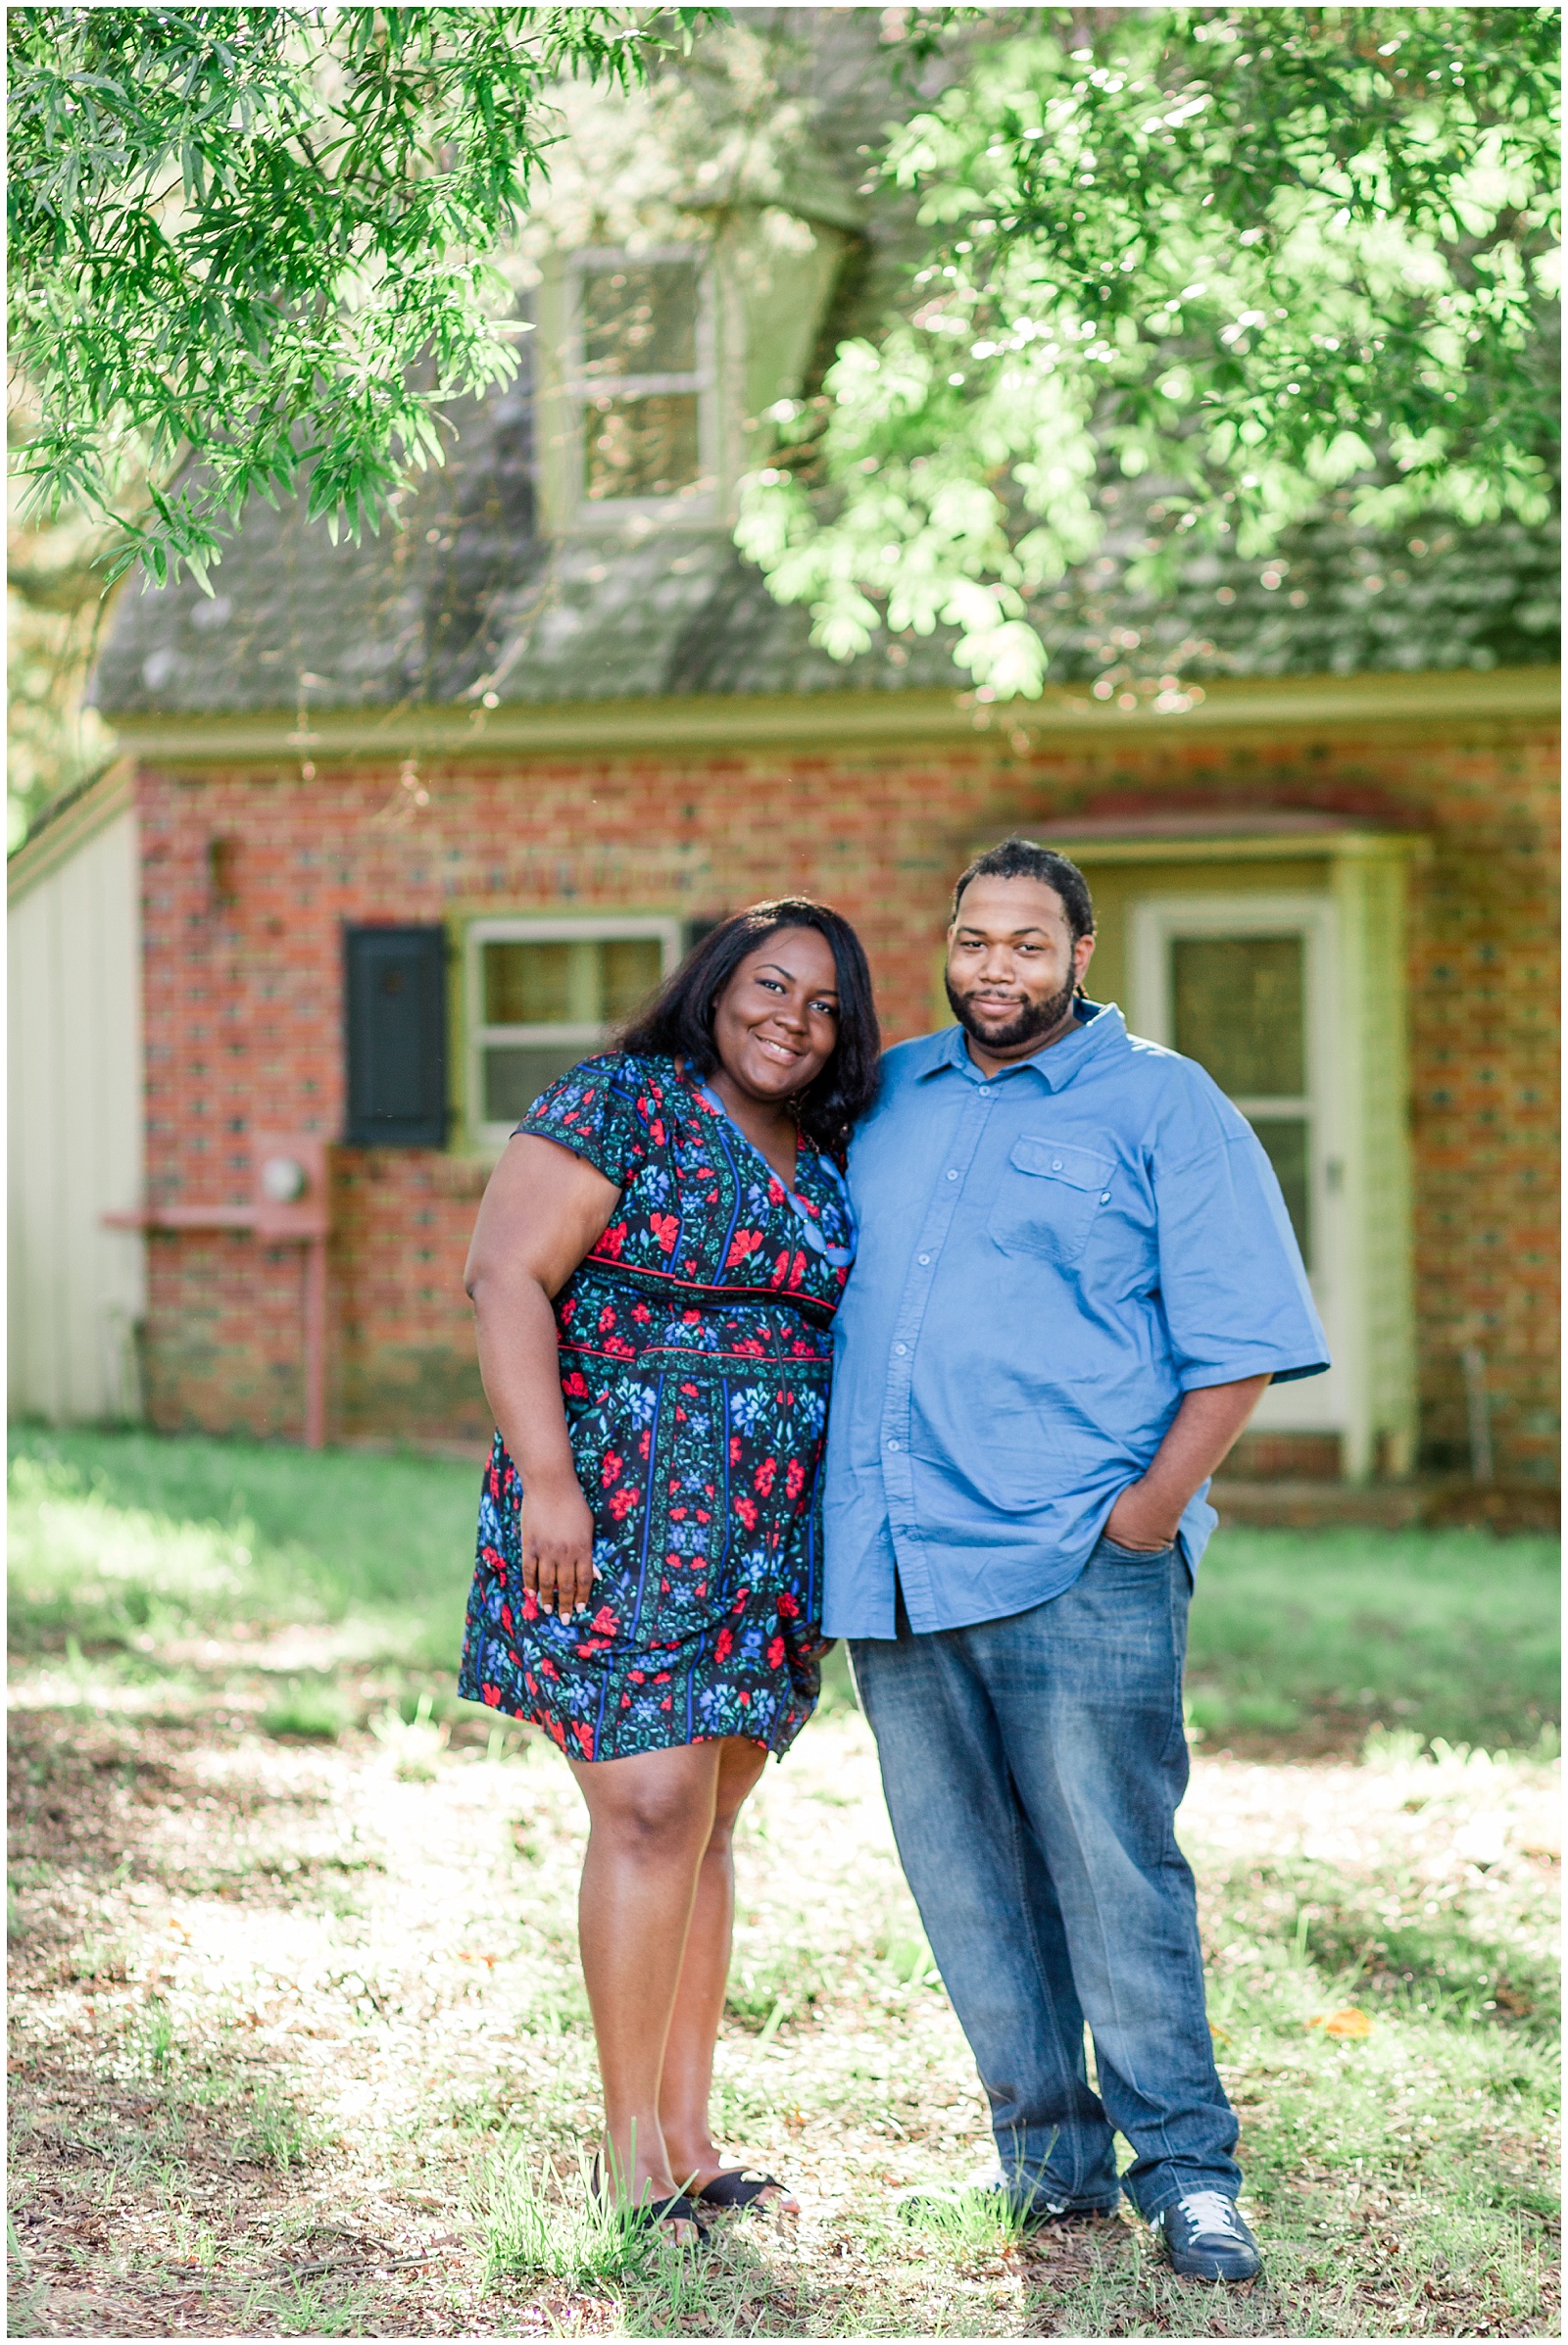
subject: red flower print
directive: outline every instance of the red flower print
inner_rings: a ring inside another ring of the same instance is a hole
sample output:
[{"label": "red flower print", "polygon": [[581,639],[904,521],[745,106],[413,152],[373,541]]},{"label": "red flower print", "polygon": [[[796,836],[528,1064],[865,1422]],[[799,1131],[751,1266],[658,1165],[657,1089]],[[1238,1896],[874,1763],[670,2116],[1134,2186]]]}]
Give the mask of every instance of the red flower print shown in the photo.
[{"label": "red flower print", "polygon": [[626,1223],[611,1224],[601,1236],[593,1251],[617,1261],[621,1256],[627,1233]]},{"label": "red flower print", "polygon": [[788,1282],[790,1255],[787,1250],[776,1257],[773,1267],[771,1284],[776,1287],[784,1286]]},{"label": "red flower print", "polygon": [[683,1382],[679,1389],[684,1395],[692,1397],[699,1396],[699,1387],[692,1382]]},{"label": "red flower print", "polygon": [[770,1456],[765,1458],[756,1471],[753,1480],[756,1490],[763,1497],[770,1495],[772,1490],[776,1468],[776,1460]]},{"label": "red flower print", "polygon": [[593,1756],[593,1738],[592,1730],[583,1722],[575,1722],[572,1731],[585,1757],[591,1760]]},{"label": "red flower print", "polygon": [[672,1697],[666,1697],[660,1705],[662,1712],[672,1712]]},{"label": "red flower print", "polygon": [[762,1234],[757,1231],[739,1230],[734,1236],[729,1246],[724,1266],[726,1270],[735,1268],[745,1261],[747,1257],[760,1248],[763,1242]]},{"label": "red flower print", "polygon": [[616,1313],[612,1306],[606,1304],[600,1311],[597,1323],[597,1331],[603,1335],[616,1326]]},{"label": "red flower print", "polygon": [[606,1453],[601,1470],[602,1487],[608,1488],[619,1479],[622,1469],[623,1461],[617,1453],[611,1451]]},{"label": "red flower print", "polygon": [[649,1216],[649,1226],[663,1251],[672,1252],[677,1239],[679,1226],[677,1216],[651,1212]]},{"label": "red flower print", "polygon": [[486,1545],[480,1549],[481,1560],[492,1570],[504,1578],[506,1568],[505,1561],[499,1552],[493,1547]]},{"label": "red flower print", "polygon": [[523,1588],[521,1608],[523,1621],[528,1624],[536,1621],[539,1616],[539,1606],[536,1591],[530,1588]]},{"label": "red flower print", "polygon": [[485,1704],[492,1707],[500,1707],[502,1699],[501,1689],[497,1686],[482,1684],[481,1688],[482,1698]]},{"label": "red flower print", "polygon": [[741,1459],[743,1443],[739,1435],[731,1435],[728,1447],[729,1460],[731,1464],[738,1463]]},{"label": "red flower print", "polygon": [[637,1494],[630,1490],[622,1489],[613,1492],[609,1501],[609,1510],[613,1520],[621,1523],[638,1504]]},{"label": "red flower print", "polygon": [[650,1133],[655,1145],[659,1147],[663,1147],[666,1137],[666,1129],[662,1119],[657,1117],[652,1120],[650,1127]]},{"label": "red flower print", "polygon": [[647,1305],[641,1302],[636,1302],[632,1308],[633,1321],[643,1326],[649,1324],[652,1318],[652,1314]]},{"label": "red flower print", "polygon": [[727,1660],[733,1648],[734,1639],[730,1629],[726,1627],[720,1630],[714,1648],[715,1660],[720,1663]]},{"label": "red flower print", "polygon": [[786,1469],[785,1486],[786,1496],[791,1502],[798,1498],[805,1485],[806,1477],[805,1469],[799,1459],[791,1459]]},{"label": "red flower print", "polygon": [[782,1618],[791,1619],[799,1617],[800,1611],[799,1601],[791,1590],[782,1590],[777,1597],[777,1611]]},{"label": "red flower print", "polygon": [[602,1604],[592,1620],[592,1627],[599,1636],[608,1637],[613,1636],[618,1626],[617,1616],[612,1612],[608,1604]]},{"label": "red flower print", "polygon": [[638,1444],[638,1455],[645,1461],[650,1457],[652,1437],[650,1432],[645,1431],[640,1437]]},{"label": "red flower print", "polygon": [[754,1501],[743,1495],[736,1498],[734,1502],[734,1510],[748,1530],[755,1530],[758,1520],[758,1511]]},{"label": "red flower print", "polygon": [[510,1605],[504,1603],[501,1608],[500,1618],[502,1627],[510,1636],[513,1632],[514,1626],[513,1616]]},{"label": "red flower print", "polygon": [[781,1636],[776,1636],[769,1642],[765,1652],[769,1668],[776,1669],[782,1665],[785,1655],[785,1641]]},{"label": "red flower print", "polygon": [[574,1369],[562,1379],[562,1388],[564,1394],[574,1398],[587,1398],[588,1389],[585,1377],[579,1369]]}]

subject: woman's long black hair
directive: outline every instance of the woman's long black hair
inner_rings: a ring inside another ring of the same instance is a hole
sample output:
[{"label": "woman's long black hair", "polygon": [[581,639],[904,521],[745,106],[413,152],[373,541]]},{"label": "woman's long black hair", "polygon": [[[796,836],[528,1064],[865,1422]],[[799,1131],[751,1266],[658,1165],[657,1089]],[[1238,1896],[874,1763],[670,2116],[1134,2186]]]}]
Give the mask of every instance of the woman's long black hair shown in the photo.
[{"label": "woman's long black hair", "polygon": [[829,942],[834,956],[839,1003],[837,1044],[826,1065],[795,1101],[800,1128],[812,1143],[841,1155],[854,1126],[875,1097],[880,1053],[880,1034],[867,959],[854,928],[832,908],[802,898],[760,903],[723,920],[697,943],[657,993],[621,1031],[616,1047],[631,1053],[679,1057],[703,1078],[714,1073],[719,1061],[712,1031],[717,1002],[743,959],[777,933],[793,928],[814,929]]}]

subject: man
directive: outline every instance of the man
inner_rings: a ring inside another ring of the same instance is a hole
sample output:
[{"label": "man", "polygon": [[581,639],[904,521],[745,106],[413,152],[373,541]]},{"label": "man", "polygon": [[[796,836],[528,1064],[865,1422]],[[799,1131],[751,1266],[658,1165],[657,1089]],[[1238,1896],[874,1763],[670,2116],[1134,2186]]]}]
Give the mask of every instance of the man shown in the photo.
[{"label": "man", "polygon": [[[1095,923],[1084,876],[1063,856],[1014,838],[972,863],[956,884],[946,969],[956,1027],[895,1049],[850,1159],[861,1246],[840,1315],[828,1451],[826,1632],[849,1638],[904,1868],[990,2100],[1004,2189],[1033,2221],[1068,2222],[1113,2214],[1124,2188],[1181,2274],[1245,2281],[1261,2269],[1255,2241],[1237,2209],[1236,2124],[1214,2067],[1206,2020],[1193,1880],[1172,1832],[1188,1774],[1180,1692],[1192,1577],[1216,1519],[1203,1493],[1268,1383],[1322,1372],[1327,1349],[1277,1182],[1252,1131],[1197,1063],[1128,1035],[1120,1012],[1083,999]],[[1118,2185],[1114,2133],[1135,2153]],[[1093,2037],[1099,2090],[1087,2076],[1085,2021]]]}]

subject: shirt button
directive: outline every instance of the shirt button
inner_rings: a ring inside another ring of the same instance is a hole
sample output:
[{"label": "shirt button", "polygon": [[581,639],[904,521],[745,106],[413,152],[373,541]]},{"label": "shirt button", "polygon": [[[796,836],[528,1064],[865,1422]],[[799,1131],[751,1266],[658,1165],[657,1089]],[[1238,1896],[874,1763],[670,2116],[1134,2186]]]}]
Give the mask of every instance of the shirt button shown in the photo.
[{"label": "shirt button", "polygon": [[917,1258],[919,1266],[928,1266],[931,1256],[927,1253],[922,1253]]},{"label": "shirt button", "polygon": [[1052,1171],[1058,1172],[1063,1169],[1063,1164],[1061,1159],[1054,1159],[1052,1165]]},{"label": "shirt button", "polygon": [[1102,1204],[1110,1201],[1110,1193],[1102,1193],[1100,1200]]},{"label": "shirt button", "polygon": [[887,1446],[889,1450],[894,1452],[898,1451],[900,1445],[896,1439],[888,1441]]},{"label": "shirt button", "polygon": [[906,1343],[900,1342],[894,1347],[897,1354],[901,1356],[907,1354],[907,1347]]},{"label": "shirt button", "polygon": [[953,1181],[958,1179],[958,1172],[955,1169],[950,1169],[946,1176],[948,1180]]}]

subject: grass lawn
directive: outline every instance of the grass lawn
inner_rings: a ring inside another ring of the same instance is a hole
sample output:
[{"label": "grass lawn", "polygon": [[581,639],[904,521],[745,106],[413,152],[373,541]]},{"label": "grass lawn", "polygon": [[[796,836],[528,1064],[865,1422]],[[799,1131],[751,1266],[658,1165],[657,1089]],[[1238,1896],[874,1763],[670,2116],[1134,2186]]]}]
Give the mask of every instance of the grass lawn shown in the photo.
[{"label": "grass lawn", "polygon": [[982,2098],[893,1856],[866,1733],[844,1686],[747,1811],[733,1988],[717,2075],[728,2140],[797,2183],[802,2222],[733,2225],[701,2269],[658,2255],[628,2265],[581,2212],[578,2151],[592,2124],[596,2068],[572,1936],[581,1803],[550,1748],[451,1697],[451,1671],[469,1567],[477,1467],[202,1441],[23,1431],[12,1438],[12,2334],[1420,2335],[1557,2333],[1552,2185],[1554,1557],[1546,1542],[1456,1534],[1221,1534],[1203,1570],[1189,1671],[1196,1772],[1181,1830],[1200,1876],[1212,2020],[1269,2274],[1234,2294],[1171,2283],[1131,2220],[1091,2240],[1014,2239],[977,2208],[935,2230],[897,2222],[896,2188],[971,2171],[986,2149]]}]

